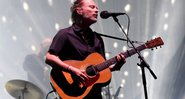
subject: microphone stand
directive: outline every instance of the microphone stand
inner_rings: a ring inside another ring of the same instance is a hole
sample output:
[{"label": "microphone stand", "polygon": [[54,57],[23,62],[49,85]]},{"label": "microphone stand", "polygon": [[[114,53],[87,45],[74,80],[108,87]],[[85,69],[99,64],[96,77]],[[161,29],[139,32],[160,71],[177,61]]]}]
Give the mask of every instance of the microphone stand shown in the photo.
[{"label": "microphone stand", "polygon": [[[104,36],[105,37],[114,39],[124,41],[128,41],[125,39],[121,38],[112,36],[99,33],[95,32],[97,34],[101,36]],[[140,41],[130,41],[133,43],[138,43]]]},{"label": "microphone stand", "polygon": [[[95,32],[97,34],[101,36],[103,36],[109,38],[120,40],[124,41],[128,41],[125,39],[112,36],[99,33]],[[137,41],[133,41],[131,42],[135,42]]]},{"label": "microphone stand", "polygon": [[119,86],[114,96],[114,99],[119,99],[118,96],[122,87],[120,86]]},{"label": "microphone stand", "polygon": [[[139,60],[140,58],[141,63],[139,64],[140,63],[136,64],[141,67],[142,73],[142,77],[144,89],[145,99],[148,99],[147,91],[146,82],[145,70],[144,69],[145,67],[149,70],[151,74],[154,78],[154,79],[158,79],[157,78],[153,71],[151,70],[149,65],[141,55],[140,53],[136,48],[133,43],[129,38],[125,32],[124,31],[120,23],[119,22],[118,18],[116,16],[112,16],[114,20],[119,26],[124,34],[126,36],[127,40],[135,50],[137,52],[138,56]],[[128,15],[126,14],[124,15],[127,15],[128,19],[129,19]],[[130,20],[129,21],[130,23]]]}]

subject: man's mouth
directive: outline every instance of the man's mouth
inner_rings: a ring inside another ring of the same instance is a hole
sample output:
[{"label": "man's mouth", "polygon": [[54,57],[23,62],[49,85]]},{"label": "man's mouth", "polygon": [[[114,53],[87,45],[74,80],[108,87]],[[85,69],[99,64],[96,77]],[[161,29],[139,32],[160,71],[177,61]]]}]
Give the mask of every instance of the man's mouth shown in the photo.
[{"label": "man's mouth", "polygon": [[96,19],[98,16],[98,14],[93,14],[93,15]]}]

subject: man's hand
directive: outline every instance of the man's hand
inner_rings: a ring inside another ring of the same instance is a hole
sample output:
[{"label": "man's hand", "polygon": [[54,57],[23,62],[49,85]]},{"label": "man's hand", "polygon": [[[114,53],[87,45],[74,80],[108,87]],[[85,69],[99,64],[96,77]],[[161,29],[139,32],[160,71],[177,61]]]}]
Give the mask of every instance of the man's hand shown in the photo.
[{"label": "man's hand", "polygon": [[111,69],[111,71],[121,70],[120,69],[125,62],[126,64],[126,60],[123,54],[124,53],[120,53],[120,54],[116,56],[117,62],[115,65],[111,65],[109,68]]},{"label": "man's hand", "polygon": [[79,85],[82,89],[82,87],[86,87],[88,83],[89,79],[89,77],[85,74],[85,70],[81,70],[72,66],[70,66],[69,70],[73,73],[74,73],[77,78],[74,80],[77,80],[79,83]]}]

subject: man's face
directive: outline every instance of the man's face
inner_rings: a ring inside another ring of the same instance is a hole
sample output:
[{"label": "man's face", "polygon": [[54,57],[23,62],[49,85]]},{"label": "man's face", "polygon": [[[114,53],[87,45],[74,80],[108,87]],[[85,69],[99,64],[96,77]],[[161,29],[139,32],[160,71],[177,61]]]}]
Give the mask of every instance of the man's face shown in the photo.
[{"label": "man's face", "polygon": [[96,22],[97,21],[98,13],[98,8],[93,0],[83,0],[83,5],[82,3],[81,12],[82,10],[81,14],[83,18],[83,22],[84,21],[91,24]]}]

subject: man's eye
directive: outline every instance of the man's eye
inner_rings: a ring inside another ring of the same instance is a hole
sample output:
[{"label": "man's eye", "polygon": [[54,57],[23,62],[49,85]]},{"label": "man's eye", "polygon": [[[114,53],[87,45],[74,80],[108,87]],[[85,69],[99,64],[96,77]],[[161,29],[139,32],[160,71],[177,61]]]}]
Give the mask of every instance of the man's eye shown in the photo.
[{"label": "man's eye", "polygon": [[93,9],[96,7],[92,5],[88,6]]}]

